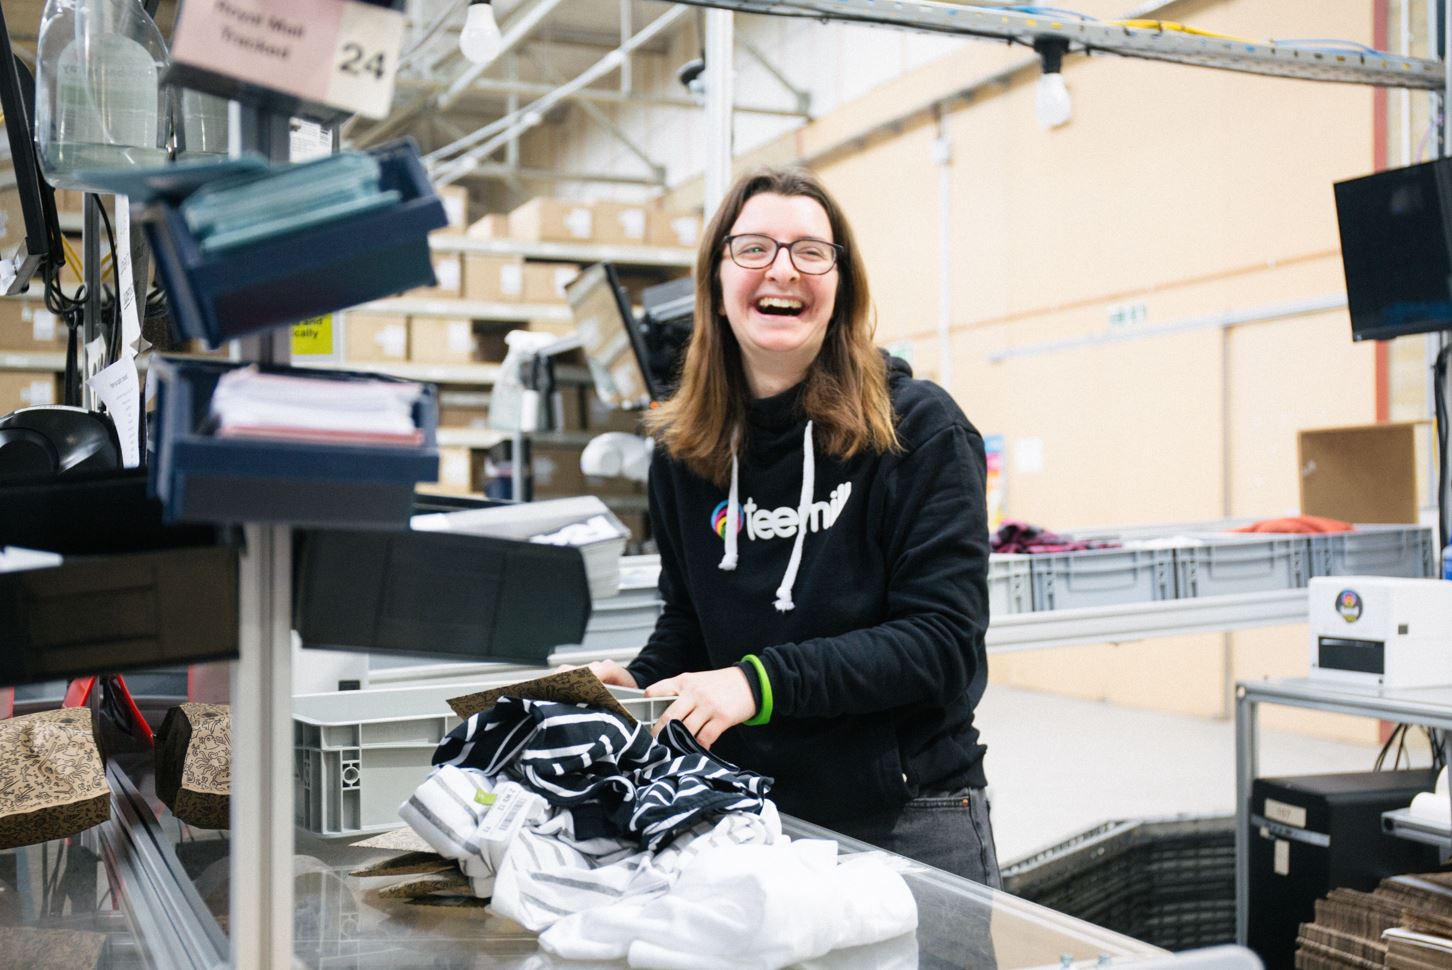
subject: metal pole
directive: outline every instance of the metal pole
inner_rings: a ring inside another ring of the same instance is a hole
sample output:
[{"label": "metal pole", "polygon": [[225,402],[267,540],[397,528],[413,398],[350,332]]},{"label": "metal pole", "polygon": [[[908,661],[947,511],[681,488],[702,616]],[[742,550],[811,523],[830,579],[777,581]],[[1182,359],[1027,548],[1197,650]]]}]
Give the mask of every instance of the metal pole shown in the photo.
[{"label": "metal pole", "polygon": [[106,365],[104,359],[95,359],[93,342],[101,335],[101,296],[102,288],[99,204],[97,196],[88,192],[84,195],[83,212],[83,262],[84,302],[79,374],[82,406],[89,410],[95,410],[99,404],[95,392],[85,380]]},{"label": "metal pole", "polygon": [[[233,742],[229,923],[232,967],[253,970],[284,970],[293,966],[294,897],[291,720],[291,531],[283,526],[247,525],[239,575],[240,644],[232,685]],[[233,155],[252,150],[274,160],[288,159],[289,119],[235,104],[230,105],[230,147]],[[290,328],[243,341],[243,357],[265,363],[287,363],[290,349]]]},{"label": "metal pole", "polygon": [[1236,861],[1236,942],[1243,946],[1246,942],[1248,929],[1249,848],[1250,785],[1257,772],[1257,752],[1258,706],[1256,701],[1248,696],[1244,687],[1237,689],[1235,712],[1236,761],[1236,828],[1235,833]]},{"label": "metal pole", "polygon": [[937,120],[937,137],[933,147],[933,158],[938,168],[939,293],[938,345],[939,355],[939,384],[952,395],[953,390],[953,362],[950,331],[952,310],[952,218],[951,211],[952,193],[952,149],[941,114]]},{"label": "metal pole", "polygon": [[704,177],[704,216],[708,222],[730,183],[733,153],[732,107],[734,80],[733,49],[734,22],[731,10],[709,9],[705,17],[706,155]]}]

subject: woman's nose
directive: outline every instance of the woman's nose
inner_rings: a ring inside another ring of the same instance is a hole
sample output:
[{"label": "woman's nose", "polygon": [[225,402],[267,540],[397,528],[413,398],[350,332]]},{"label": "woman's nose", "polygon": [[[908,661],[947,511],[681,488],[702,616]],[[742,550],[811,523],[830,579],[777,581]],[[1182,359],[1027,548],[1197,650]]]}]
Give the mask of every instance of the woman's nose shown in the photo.
[{"label": "woman's nose", "polygon": [[797,271],[795,266],[791,259],[789,249],[785,246],[779,246],[772,263],[768,268],[767,275],[769,279],[792,279],[796,277]]}]

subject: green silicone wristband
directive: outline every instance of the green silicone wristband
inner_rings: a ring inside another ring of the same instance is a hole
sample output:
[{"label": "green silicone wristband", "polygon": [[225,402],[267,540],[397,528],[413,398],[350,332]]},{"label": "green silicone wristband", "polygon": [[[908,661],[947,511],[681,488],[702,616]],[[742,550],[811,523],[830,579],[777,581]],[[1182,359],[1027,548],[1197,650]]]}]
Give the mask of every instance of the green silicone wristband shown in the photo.
[{"label": "green silicone wristband", "polygon": [[742,723],[748,726],[758,726],[768,724],[773,712],[773,696],[769,677],[761,660],[755,654],[747,654],[742,659],[753,666],[757,674],[762,698],[759,710],[753,717]]}]

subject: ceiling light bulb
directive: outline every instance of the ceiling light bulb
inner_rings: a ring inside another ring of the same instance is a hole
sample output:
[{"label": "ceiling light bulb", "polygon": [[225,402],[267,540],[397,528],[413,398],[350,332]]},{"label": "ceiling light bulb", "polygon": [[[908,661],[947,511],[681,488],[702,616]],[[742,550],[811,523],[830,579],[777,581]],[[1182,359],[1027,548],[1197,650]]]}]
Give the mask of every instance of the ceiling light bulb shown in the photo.
[{"label": "ceiling light bulb", "polygon": [[471,0],[459,39],[460,52],[472,63],[478,65],[486,65],[498,56],[503,43],[491,3],[487,0]]},{"label": "ceiling light bulb", "polygon": [[1037,82],[1035,94],[1035,110],[1037,119],[1042,128],[1046,130],[1062,126],[1070,120],[1072,111],[1071,98],[1062,74],[1057,72],[1042,74]]}]

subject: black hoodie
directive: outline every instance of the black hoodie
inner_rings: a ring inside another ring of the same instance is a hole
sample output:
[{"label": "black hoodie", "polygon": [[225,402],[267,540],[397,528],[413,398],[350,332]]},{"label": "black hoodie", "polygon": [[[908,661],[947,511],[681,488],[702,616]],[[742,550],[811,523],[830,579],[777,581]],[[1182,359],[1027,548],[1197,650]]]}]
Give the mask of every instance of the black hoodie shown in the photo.
[{"label": "black hoodie", "polygon": [[[921,792],[986,784],[973,712],[986,684],[985,631],[988,625],[985,463],[983,439],[947,393],[932,383],[913,379],[907,363],[889,358],[889,385],[902,451],[840,460],[820,454],[804,455],[805,417],[800,407],[800,387],[751,404],[739,451],[737,556],[733,569],[722,551],[730,495],[657,450],[649,481],[651,519],[661,554],[660,589],[666,606],[653,634],[629,669],[641,687],[680,673],[728,667],[755,653],[768,675],[775,706],[769,724],[730,728],[713,748],[719,755],[777,780],[771,795],[783,811],[826,825],[900,806]],[[807,528],[793,582],[790,569],[808,466],[815,472]]]}]

